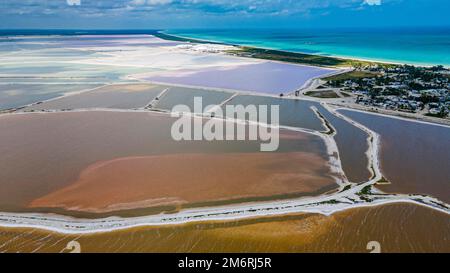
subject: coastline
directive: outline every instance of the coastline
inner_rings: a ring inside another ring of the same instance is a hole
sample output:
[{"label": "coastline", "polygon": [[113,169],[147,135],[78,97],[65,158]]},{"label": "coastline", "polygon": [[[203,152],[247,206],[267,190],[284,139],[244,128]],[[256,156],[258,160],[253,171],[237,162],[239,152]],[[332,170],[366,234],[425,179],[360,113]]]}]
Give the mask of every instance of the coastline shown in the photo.
[{"label": "coastline", "polygon": [[[253,202],[234,205],[208,207],[192,209],[188,209],[168,215],[155,215],[125,218],[117,217],[90,219],[83,219],[44,213],[0,213],[0,227],[31,227],[68,234],[79,234],[105,232],[141,226],[162,226],[204,221],[216,221],[242,219],[275,215],[284,215],[301,212],[328,215],[345,210],[363,207],[379,206],[394,203],[412,203],[450,214],[449,206],[434,198],[420,195],[386,194],[372,187],[382,179],[379,160],[379,138],[378,134],[331,109],[329,103],[325,101],[322,105],[334,115],[342,118],[359,128],[368,133],[369,148],[367,152],[369,159],[369,169],[373,175],[370,180],[357,185],[347,181],[341,181],[339,192],[314,197],[283,200],[276,200],[261,202]],[[336,144],[331,134],[300,128],[284,126],[277,126],[281,129],[306,132],[317,135],[324,139],[329,153],[337,153],[337,160],[330,163],[331,167],[336,168],[343,173]],[[150,112],[143,109],[130,110],[100,109],[76,109],[66,112],[89,111],[134,112]],[[266,94],[254,93],[249,95],[276,97]],[[370,194],[362,193],[367,186],[371,189]],[[36,113],[57,113],[62,111],[33,112]],[[170,112],[149,111],[160,114],[170,114]],[[367,198],[373,198],[369,203],[360,196]],[[27,114],[22,111],[8,114]],[[93,90],[83,90],[75,93],[85,92]],[[205,118],[194,114],[195,118]],[[292,97],[285,97],[289,99],[301,99]],[[61,97],[72,95],[67,93]],[[315,99],[309,99],[313,101],[320,101]],[[416,120],[410,121],[421,122]]]},{"label": "coastline", "polygon": [[[291,51],[281,50],[270,48],[248,46],[230,43],[226,43],[218,41],[197,39],[175,35],[164,33],[163,31],[159,31],[155,36],[162,39],[168,39],[166,40],[174,39],[174,41],[182,41],[190,43],[214,44],[218,44],[232,46],[236,47],[238,50],[236,51],[242,51],[242,53],[246,53],[246,50],[254,50],[267,51],[279,53],[284,54],[288,54],[301,56],[302,55],[306,56],[322,58],[332,60],[338,62],[344,62],[353,61],[365,63],[378,63],[372,61],[367,62],[362,60],[342,58],[336,57],[317,55],[306,53],[295,52]],[[284,60],[279,60],[280,62],[298,64],[309,66],[317,67],[340,68],[347,68],[350,66],[342,66],[324,65],[319,63],[297,62],[290,61]],[[251,56],[238,55],[238,57],[243,57],[275,61],[277,60],[262,58]],[[383,64],[389,65],[387,62]],[[159,37],[158,34],[163,34]],[[381,66],[382,63],[379,63]]]},{"label": "coastline", "polygon": [[[241,48],[258,49],[275,51],[285,53],[299,54],[331,58],[342,60],[346,60],[358,62],[372,63],[376,64],[387,65],[397,65],[395,66],[410,65],[420,67],[431,67],[436,66],[436,64],[424,63],[419,63],[404,61],[394,61],[386,59],[375,59],[360,57],[356,57],[344,55],[334,54],[314,54],[306,52],[284,50],[275,48],[242,44],[229,43],[217,40],[213,40],[196,38],[175,34],[168,33],[163,30],[156,33],[161,34],[169,37],[171,36],[183,41],[195,43],[206,43],[228,45],[237,47]],[[450,68],[450,65],[442,65],[446,68]]]}]

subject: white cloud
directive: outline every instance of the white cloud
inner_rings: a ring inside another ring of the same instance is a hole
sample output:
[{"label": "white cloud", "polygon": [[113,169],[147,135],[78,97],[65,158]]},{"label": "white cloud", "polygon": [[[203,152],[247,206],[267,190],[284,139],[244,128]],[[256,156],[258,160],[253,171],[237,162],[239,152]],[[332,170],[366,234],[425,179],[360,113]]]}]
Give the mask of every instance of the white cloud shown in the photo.
[{"label": "white cloud", "polygon": [[77,6],[81,5],[81,0],[66,0],[67,4],[70,6]]},{"label": "white cloud", "polygon": [[[19,0],[0,0],[0,19],[2,14],[47,14],[50,12],[53,14],[65,14],[76,15],[82,17],[96,15],[103,15],[112,17],[125,16],[147,18],[155,14],[176,16],[181,19],[181,16],[210,16],[266,16],[291,16],[304,17],[322,15],[337,9],[343,9],[354,10],[388,4],[390,2],[400,2],[403,0],[93,0],[89,1],[79,0]],[[78,7],[82,5],[82,9],[73,7]]]},{"label": "white cloud", "polygon": [[147,0],[147,3],[150,5],[158,5],[169,4],[173,1],[171,0]]},{"label": "white cloud", "polygon": [[364,0],[364,4],[366,4],[372,6],[376,5],[378,6],[382,4],[382,0]]},{"label": "white cloud", "polygon": [[139,6],[147,4],[148,5],[164,5],[172,3],[172,0],[132,0],[131,3],[132,5],[136,5]]}]

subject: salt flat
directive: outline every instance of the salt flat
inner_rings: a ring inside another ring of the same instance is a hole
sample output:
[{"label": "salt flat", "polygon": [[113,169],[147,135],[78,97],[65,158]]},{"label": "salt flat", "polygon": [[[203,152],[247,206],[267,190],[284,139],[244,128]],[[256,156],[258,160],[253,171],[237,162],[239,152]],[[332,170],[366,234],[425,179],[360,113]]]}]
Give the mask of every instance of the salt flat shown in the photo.
[{"label": "salt flat", "polygon": [[[138,82],[147,82],[233,90],[275,94],[292,91],[301,87],[313,78],[335,73],[336,69],[331,69],[298,65],[232,56],[226,53],[229,50],[238,48],[231,46],[208,44],[197,45],[184,42],[167,41],[151,35],[80,35],[78,36],[37,36],[4,38],[0,40],[0,84],[7,85],[23,83],[32,84],[72,84],[70,91],[80,91],[85,89],[84,84],[108,84]],[[6,93],[8,106],[15,107],[56,97],[66,93],[66,88],[61,88],[61,92],[45,92],[45,95],[37,95],[22,85],[21,94],[32,95],[29,100]]]}]

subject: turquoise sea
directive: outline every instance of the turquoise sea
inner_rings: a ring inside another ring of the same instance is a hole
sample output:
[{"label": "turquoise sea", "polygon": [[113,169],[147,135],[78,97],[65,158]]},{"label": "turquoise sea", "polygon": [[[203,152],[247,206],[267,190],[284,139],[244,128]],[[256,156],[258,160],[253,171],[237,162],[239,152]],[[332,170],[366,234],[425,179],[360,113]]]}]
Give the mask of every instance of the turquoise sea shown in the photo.
[{"label": "turquoise sea", "polygon": [[168,30],[164,33],[199,39],[235,44],[306,53],[330,56],[338,56],[391,62],[424,65],[439,65],[450,66],[450,27],[438,27],[434,28],[405,28],[383,29],[246,29],[229,29],[177,30]]}]

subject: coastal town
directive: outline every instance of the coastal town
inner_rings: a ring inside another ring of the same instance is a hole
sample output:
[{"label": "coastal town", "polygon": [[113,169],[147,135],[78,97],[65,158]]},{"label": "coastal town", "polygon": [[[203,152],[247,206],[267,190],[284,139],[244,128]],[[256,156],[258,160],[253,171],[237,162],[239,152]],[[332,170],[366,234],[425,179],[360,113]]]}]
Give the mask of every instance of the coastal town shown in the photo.
[{"label": "coastal town", "polygon": [[420,67],[408,65],[381,65],[376,64],[363,67],[358,67],[351,72],[333,76],[324,79],[324,83],[316,87],[316,93],[308,93],[311,94],[326,94],[326,90],[336,91],[345,97],[352,97],[355,103],[363,106],[396,111],[414,113],[431,117],[446,118],[449,116],[450,106],[450,70],[442,66],[424,67]]}]

